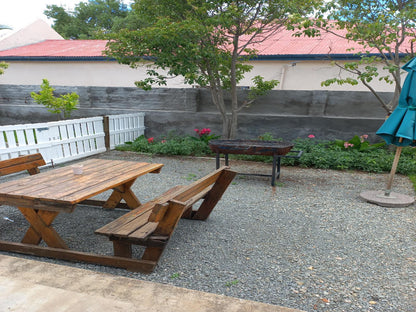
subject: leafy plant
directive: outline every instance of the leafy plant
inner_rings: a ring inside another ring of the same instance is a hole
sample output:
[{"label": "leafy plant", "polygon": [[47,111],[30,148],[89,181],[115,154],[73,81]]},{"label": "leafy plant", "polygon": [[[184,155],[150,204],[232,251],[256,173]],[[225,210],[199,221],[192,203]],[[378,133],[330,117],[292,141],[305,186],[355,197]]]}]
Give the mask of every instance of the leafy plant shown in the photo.
[{"label": "leafy plant", "polygon": [[64,118],[69,118],[72,111],[77,109],[79,97],[76,93],[64,94],[59,97],[55,97],[53,93],[55,89],[51,87],[47,79],[43,79],[41,86],[41,89],[39,93],[31,92],[31,96],[36,103],[44,105],[48,111],[55,114],[59,114],[63,113]]},{"label": "leafy plant", "polygon": [[193,138],[204,142],[208,144],[209,141],[211,140],[220,138],[220,136],[212,134],[211,133],[211,129],[207,128],[199,129],[194,129],[194,130],[198,136],[198,138],[192,137]]},{"label": "leafy plant", "polygon": [[237,280],[234,280],[226,282],[225,286],[228,287],[230,287],[238,284],[239,282],[239,280],[235,279]]},{"label": "leafy plant", "polygon": [[117,147],[118,150],[129,150],[144,153],[167,155],[201,156],[212,155],[212,153],[207,143],[201,140],[195,140],[195,138],[189,136],[185,137],[173,136],[171,133],[169,136],[165,136],[160,139],[156,139],[150,140],[143,135],[139,137],[132,142]]},{"label": "leafy plant", "polygon": [[175,279],[180,277],[180,274],[176,272],[177,273],[173,273],[170,277],[171,279]]},{"label": "leafy plant", "polygon": [[4,62],[0,62],[0,75],[4,74],[4,70],[8,68],[8,63]]},{"label": "leafy plant", "polygon": [[189,181],[196,180],[196,176],[197,177],[195,174],[191,173],[189,173],[187,177],[185,179]]},{"label": "leafy plant", "polygon": [[334,144],[339,147],[346,150],[357,150],[361,152],[365,152],[367,151],[376,149],[381,147],[385,145],[387,143],[383,142],[374,144],[370,144],[367,140],[368,139],[368,135],[360,135],[362,136],[355,135],[351,140],[347,141],[339,140],[335,140]]}]

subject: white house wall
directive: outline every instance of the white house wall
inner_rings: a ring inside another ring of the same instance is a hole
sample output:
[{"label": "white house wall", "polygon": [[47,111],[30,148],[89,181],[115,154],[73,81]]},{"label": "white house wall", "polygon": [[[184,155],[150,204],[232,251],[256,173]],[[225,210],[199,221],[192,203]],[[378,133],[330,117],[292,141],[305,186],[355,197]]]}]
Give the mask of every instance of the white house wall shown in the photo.
[{"label": "white house wall", "polygon": [[[40,85],[44,78],[48,79],[52,86],[93,86],[116,87],[134,87],[134,81],[145,79],[145,69],[133,69],[125,65],[121,65],[112,61],[102,62],[94,61],[88,62],[80,61],[64,62],[60,61],[48,62],[22,61],[16,62],[12,60],[4,74],[0,76],[0,84],[31,85]],[[341,75],[339,69],[328,62],[320,61],[256,61],[250,63],[255,67],[239,85],[244,86],[252,86],[251,78],[259,74],[267,79],[275,79],[281,82],[275,89],[290,90],[331,90],[354,91],[369,91],[364,85],[355,86],[345,85],[333,85],[329,87],[321,87],[321,81]],[[375,80],[372,85],[377,91],[392,92],[394,86]],[[184,84],[181,77],[169,79],[167,87],[172,88],[190,87]]]}]

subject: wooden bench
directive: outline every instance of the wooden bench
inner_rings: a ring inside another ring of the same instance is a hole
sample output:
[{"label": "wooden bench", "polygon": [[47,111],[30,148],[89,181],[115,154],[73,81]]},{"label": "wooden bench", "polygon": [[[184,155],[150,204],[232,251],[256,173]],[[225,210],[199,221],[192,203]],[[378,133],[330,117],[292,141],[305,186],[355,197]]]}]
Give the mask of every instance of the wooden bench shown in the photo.
[{"label": "wooden bench", "polygon": [[[228,167],[224,166],[187,186],[176,186],[154,199],[129,212],[99,229],[95,231],[96,234],[105,235],[113,242],[114,256],[128,258],[132,258],[132,245],[139,245],[146,246],[141,259],[126,269],[148,273],[152,272],[156,266],[169,240],[181,217],[196,220],[203,220],[207,219],[215,206],[237,173],[228,169]],[[198,209],[193,209],[193,205],[197,203],[201,198],[203,200]]]},{"label": "wooden bench", "polygon": [[22,171],[27,170],[30,175],[39,173],[39,169],[38,167],[46,165],[45,161],[40,153],[35,154],[27,155],[14,158],[6,160],[0,161],[0,176],[4,176],[9,174],[16,173]]}]

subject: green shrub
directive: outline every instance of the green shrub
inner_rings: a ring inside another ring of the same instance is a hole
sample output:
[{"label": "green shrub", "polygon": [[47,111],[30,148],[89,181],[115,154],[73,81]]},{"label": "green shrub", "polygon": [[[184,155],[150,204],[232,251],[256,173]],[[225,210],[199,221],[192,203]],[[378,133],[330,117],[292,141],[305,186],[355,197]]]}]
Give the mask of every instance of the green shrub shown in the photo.
[{"label": "green shrub", "polygon": [[145,153],[167,155],[201,156],[212,155],[212,153],[207,143],[201,140],[196,140],[191,137],[186,137],[172,136],[164,137],[160,140],[156,140],[153,138],[147,138],[142,135],[134,141],[130,143],[122,145],[116,148],[119,150],[127,150]]},{"label": "green shrub", "polygon": [[[333,141],[317,140],[312,134],[307,138],[293,140],[294,146],[292,150],[297,151],[302,150],[304,154],[299,158],[281,158],[281,164],[287,166],[298,166],[308,168],[312,168],[342,170],[355,170],[378,173],[390,171],[393,163],[395,148],[382,144],[370,144],[358,136],[349,141]],[[214,156],[208,145],[208,141],[195,139],[195,137],[188,136],[182,137],[170,134],[159,139],[140,137],[133,142],[118,147],[119,150],[129,150],[144,153],[167,155],[208,156]],[[404,147],[401,156],[396,172],[407,175],[416,175],[416,162],[415,149],[410,147]],[[231,159],[238,159],[262,162],[272,162],[272,156],[246,155],[229,155]],[[257,139],[272,141],[281,141],[281,139],[275,139],[271,134],[267,133]],[[356,149],[351,146],[345,147],[344,142],[356,145]]]}]

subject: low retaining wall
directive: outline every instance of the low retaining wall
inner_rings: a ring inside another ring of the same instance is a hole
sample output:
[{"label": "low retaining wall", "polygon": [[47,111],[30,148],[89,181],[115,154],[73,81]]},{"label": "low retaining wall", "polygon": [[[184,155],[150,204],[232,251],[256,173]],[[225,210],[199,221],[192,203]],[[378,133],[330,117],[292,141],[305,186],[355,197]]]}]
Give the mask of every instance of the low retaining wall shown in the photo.
[{"label": "low retaining wall", "polygon": [[[254,138],[269,131],[274,136],[290,140],[312,134],[321,139],[349,139],[354,135],[369,134],[372,141],[377,140],[375,133],[385,119],[385,112],[370,92],[273,90],[240,112],[238,138]],[[145,91],[135,88],[93,87],[56,87],[56,94],[74,92],[80,94],[80,108],[71,115],[75,118],[141,112],[145,112],[146,135],[158,137],[172,131],[181,134],[194,134],[193,129],[209,127],[215,134],[221,134],[221,117],[212,103],[209,90],[195,88],[173,89],[161,88]],[[0,85],[0,125],[34,122],[54,121],[57,117],[48,112],[44,107],[33,102],[29,92],[39,92],[39,86],[7,85]],[[389,98],[392,93],[382,93],[382,97]],[[239,96],[244,96],[245,91],[241,91]]]}]

